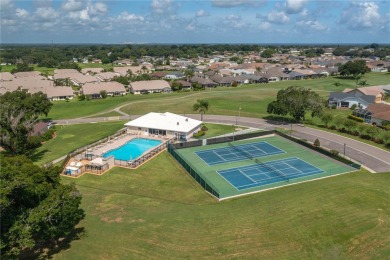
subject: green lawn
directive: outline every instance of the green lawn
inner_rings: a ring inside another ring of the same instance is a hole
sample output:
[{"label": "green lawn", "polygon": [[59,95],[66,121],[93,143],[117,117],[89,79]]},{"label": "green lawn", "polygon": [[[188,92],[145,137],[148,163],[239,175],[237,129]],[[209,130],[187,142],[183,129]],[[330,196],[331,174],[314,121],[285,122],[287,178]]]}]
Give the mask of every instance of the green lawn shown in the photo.
[{"label": "green lawn", "polygon": [[78,226],[80,238],[64,246],[64,250],[54,255],[55,259],[245,259],[385,259],[390,257],[389,223],[390,219],[390,191],[387,186],[390,181],[390,173],[372,174],[362,171],[287,187],[222,202],[216,202],[172,159],[168,153],[164,152],[137,170],[131,170],[116,168],[102,176],[85,175],[78,179],[62,178],[65,183],[74,182],[83,195],[82,206],[86,213],[86,217]]},{"label": "green lawn", "polygon": [[[129,104],[121,109],[124,112],[131,114],[144,114],[152,111],[157,112],[165,112],[167,111],[180,114],[187,113],[193,113],[192,106],[198,99],[208,99],[210,104],[209,114],[238,115],[238,108],[241,107],[241,115],[251,117],[263,117],[267,115],[266,108],[269,102],[274,100],[278,90],[294,85],[306,87],[318,91],[325,99],[330,91],[340,91],[347,87],[353,88],[356,85],[354,80],[348,79],[341,79],[333,77],[319,79],[277,82],[266,84],[257,84],[243,85],[236,88],[230,87],[219,87],[215,89],[196,92],[174,93],[169,94],[127,95],[123,97],[118,97],[86,101],[81,101],[73,100],[69,102],[56,101],[48,117],[54,119],[63,119],[80,117],[109,112],[112,109],[119,106]],[[388,84],[390,80],[390,74],[386,73],[370,73],[364,76],[362,80],[367,80],[367,84]],[[333,84],[338,81],[343,85],[338,87]]]},{"label": "green lawn", "polygon": [[[205,123],[204,125],[209,129],[205,132],[206,134],[199,139],[205,139],[218,136],[227,134],[231,133],[236,130],[234,129],[237,128],[231,125],[217,124],[215,124]],[[241,127],[241,129],[246,129],[245,127]]]},{"label": "green lawn", "polygon": [[114,133],[124,127],[124,121],[114,121],[116,122],[80,124],[74,125],[57,126],[56,137],[46,142],[40,147],[34,151],[34,152],[30,157],[34,162],[40,165],[47,163],[62,156],[66,155],[70,152],[85,145],[92,143]]}]

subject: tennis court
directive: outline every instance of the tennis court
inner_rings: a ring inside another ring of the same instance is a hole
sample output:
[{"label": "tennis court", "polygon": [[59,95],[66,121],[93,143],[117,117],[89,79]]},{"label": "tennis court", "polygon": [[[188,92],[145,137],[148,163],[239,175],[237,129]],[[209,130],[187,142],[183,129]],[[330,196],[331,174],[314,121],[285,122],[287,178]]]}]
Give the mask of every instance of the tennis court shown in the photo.
[{"label": "tennis court", "polygon": [[328,177],[356,170],[354,168],[343,163],[334,160],[292,141],[278,135],[268,136],[246,139],[233,142],[223,142],[216,144],[198,145],[174,150],[175,157],[181,165],[182,164],[187,171],[203,188],[220,200],[280,187]]},{"label": "tennis court", "polygon": [[246,144],[230,146],[222,148],[212,149],[200,151],[194,153],[205,162],[208,166],[244,160],[273,155],[278,154],[285,153],[284,151],[266,142],[262,141],[263,142],[258,142]]},{"label": "tennis court", "polygon": [[303,160],[293,157],[295,158],[289,158],[262,163],[261,161],[256,164],[223,170],[217,171],[220,175],[238,190],[241,190],[259,186],[283,181],[288,182],[292,179],[298,178],[315,174],[323,173],[324,171],[310,164]]}]

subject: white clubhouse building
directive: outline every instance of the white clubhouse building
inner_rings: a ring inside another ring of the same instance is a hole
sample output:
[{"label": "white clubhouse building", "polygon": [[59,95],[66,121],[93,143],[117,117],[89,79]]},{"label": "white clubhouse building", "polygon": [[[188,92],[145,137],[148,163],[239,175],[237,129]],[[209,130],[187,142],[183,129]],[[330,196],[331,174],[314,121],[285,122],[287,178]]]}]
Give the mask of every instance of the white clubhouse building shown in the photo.
[{"label": "white clubhouse building", "polygon": [[153,136],[157,135],[158,136],[171,138],[175,137],[179,140],[188,140],[193,134],[198,132],[201,128],[202,121],[197,120],[182,116],[167,112],[163,113],[158,113],[152,112],[143,116],[131,121],[130,121],[124,125],[127,127],[127,133],[136,134],[144,136]]}]

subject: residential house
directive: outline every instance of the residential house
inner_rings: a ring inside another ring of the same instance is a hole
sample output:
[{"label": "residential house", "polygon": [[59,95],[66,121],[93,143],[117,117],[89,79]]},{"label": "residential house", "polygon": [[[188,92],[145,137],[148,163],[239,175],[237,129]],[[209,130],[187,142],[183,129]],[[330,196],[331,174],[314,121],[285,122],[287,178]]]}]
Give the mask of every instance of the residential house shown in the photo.
[{"label": "residential house", "polygon": [[377,86],[372,87],[368,87],[355,89],[347,89],[342,92],[331,92],[329,96],[328,102],[330,106],[336,105],[337,108],[350,108],[354,105],[360,108],[366,108],[368,105],[382,102],[384,94],[383,93],[383,89]]},{"label": "residential house", "polygon": [[126,90],[124,86],[117,82],[113,81],[111,82],[97,82],[87,83],[82,86],[82,92],[83,94],[92,98],[101,98],[101,93],[102,91],[106,91],[108,96],[122,96],[127,94]]},{"label": "residential house", "polygon": [[207,88],[213,88],[217,87],[217,83],[216,83],[213,81],[212,80],[200,77],[194,77],[189,81],[194,82],[195,82],[201,85],[202,87]]},{"label": "residential house", "polygon": [[152,93],[171,92],[171,88],[168,82],[164,80],[151,80],[149,81],[141,81],[131,82],[129,87],[132,94],[141,94]]},{"label": "residential house", "polygon": [[119,73],[111,72],[101,72],[103,73],[99,73],[94,76],[100,81],[111,81],[116,77],[120,75]]},{"label": "residential house", "polygon": [[9,72],[0,72],[0,81],[10,81],[14,79],[15,78],[14,75]]},{"label": "residential house", "polygon": [[164,79],[173,80],[185,78],[185,75],[183,73],[179,72],[170,72],[168,73],[163,77]]},{"label": "residential house", "polygon": [[367,123],[371,123],[375,125],[381,126],[383,121],[389,121],[390,123],[390,105],[384,104],[371,104],[365,108],[358,109],[353,112],[354,115],[363,118]]},{"label": "residential house", "polygon": [[273,82],[286,80],[290,80],[291,78],[291,76],[289,74],[285,73],[283,69],[279,67],[271,67],[270,69],[269,67],[265,74],[262,75],[267,78],[269,82]]},{"label": "residential house", "polygon": [[103,68],[85,68],[81,70],[81,73],[86,74],[92,75],[103,72]]},{"label": "residential house", "polygon": [[170,85],[174,82],[178,83],[182,85],[182,90],[191,90],[192,88],[192,84],[190,82],[183,80],[177,80],[170,82]]},{"label": "residential house", "polygon": [[55,101],[62,100],[73,99],[74,97],[74,93],[72,88],[67,86],[57,86],[53,87],[50,87],[45,89],[45,93],[50,101]]}]

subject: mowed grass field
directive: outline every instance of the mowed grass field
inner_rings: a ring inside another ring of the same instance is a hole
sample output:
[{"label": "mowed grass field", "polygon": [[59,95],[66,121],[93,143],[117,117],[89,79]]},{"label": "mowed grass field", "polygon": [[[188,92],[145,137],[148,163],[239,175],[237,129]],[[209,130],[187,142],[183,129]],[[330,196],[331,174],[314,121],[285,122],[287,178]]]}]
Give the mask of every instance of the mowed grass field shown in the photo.
[{"label": "mowed grass field", "polygon": [[83,195],[82,206],[86,213],[86,217],[78,226],[80,238],[73,241],[62,250],[54,255],[55,259],[197,259],[203,258],[218,259],[387,259],[390,255],[390,213],[390,191],[388,187],[390,180],[390,173],[372,174],[362,171],[287,187],[222,202],[217,202],[202,189],[174,160],[168,153],[164,152],[137,170],[115,168],[102,176],[85,175],[78,179],[62,178],[65,183],[74,182]]},{"label": "mowed grass field", "polygon": [[93,124],[94,123],[72,125],[56,126],[56,137],[46,142],[29,156],[33,161],[39,165],[42,165],[51,162],[51,161],[67,154],[72,151],[85,145],[87,145],[115,133],[119,130],[124,127],[125,121],[115,121],[103,123]]},{"label": "mowed grass field", "polygon": [[[326,99],[330,91],[340,91],[346,88],[352,88],[356,87],[356,81],[352,79],[341,79],[337,77],[329,77],[320,79],[276,82],[267,84],[259,84],[243,85],[235,88],[231,87],[219,87],[214,89],[196,92],[191,92],[164,94],[160,93],[145,95],[133,95],[129,94],[122,97],[109,97],[105,99],[92,100],[88,101],[80,101],[74,100],[69,102],[61,101],[54,102],[54,105],[51,110],[48,117],[52,119],[66,119],[89,116],[99,114],[106,114],[111,110],[117,107],[122,106],[121,110],[132,115],[140,115],[151,111],[158,112],[169,112],[181,114],[186,113],[193,113],[192,106],[198,99],[208,99],[210,106],[208,113],[214,114],[237,115],[240,106],[242,116],[262,117],[267,115],[266,108],[269,102],[275,100],[277,91],[284,88],[294,85],[310,88],[316,91]],[[368,85],[390,84],[390,73],[368,73],[360,80],[366,80]],[[335,86],[335,82],[339,82],[342,86]]]}]

